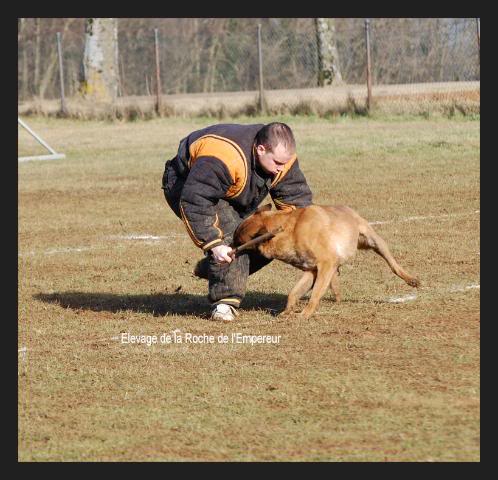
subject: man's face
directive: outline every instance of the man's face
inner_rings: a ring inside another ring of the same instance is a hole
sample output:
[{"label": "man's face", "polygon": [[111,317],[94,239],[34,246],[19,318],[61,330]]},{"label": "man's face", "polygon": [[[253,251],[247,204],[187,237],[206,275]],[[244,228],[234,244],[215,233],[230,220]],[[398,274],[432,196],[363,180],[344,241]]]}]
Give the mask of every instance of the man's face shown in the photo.
[{"label": "man's face", "polygon": [[293,155],[289,153],[285,147],[280,143],[271,152],[269,152],[264,145],[257,145],[256,150],[258,157],[259,163],[265,172],[274,175],[282,171],[286,163],[287,163],[292,159]]}]

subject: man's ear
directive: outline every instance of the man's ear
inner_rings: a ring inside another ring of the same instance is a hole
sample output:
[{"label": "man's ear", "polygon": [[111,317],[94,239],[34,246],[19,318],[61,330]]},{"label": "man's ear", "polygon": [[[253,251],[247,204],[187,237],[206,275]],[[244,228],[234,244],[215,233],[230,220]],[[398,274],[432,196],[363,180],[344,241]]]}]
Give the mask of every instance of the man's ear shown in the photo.
[{"label": "man's ear", "polygon": [[266,153],[266,149],[265,146],[260,144],[256,146],[256,150],[258,154],[258,155],[262,155]]},{"label": "man's ear", "polygon": [[260,213],[266,211],[270,211],[272,208],[272,204],[270,203],[267,204],[258,208],[255,213]]}]

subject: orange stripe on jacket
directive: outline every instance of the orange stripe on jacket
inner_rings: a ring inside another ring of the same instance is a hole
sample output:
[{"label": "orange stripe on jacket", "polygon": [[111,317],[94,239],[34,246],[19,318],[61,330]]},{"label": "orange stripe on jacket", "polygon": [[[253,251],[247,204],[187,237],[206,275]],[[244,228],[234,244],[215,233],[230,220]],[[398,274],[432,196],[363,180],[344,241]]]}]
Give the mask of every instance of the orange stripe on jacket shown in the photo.
[{"label": "orange stripe on jacket", "polygon": [[273,187],[280,182],[289,171],[292,166],[296,160],[298,155],[294,154],[291,159],[284,166],[283,170],[278,173],[273,180],[270,187],[271,188]]},{"label": "orange stripe on jacket", "polygon": [[180,201],[180,212],[182,220],[183,221],[189,235],[196,246],[201,247],[203,243],[203,242],[196,237],[185,214],[183,207]]},{"label": "orange stripe on jacket", "polygon": [[278,199],[273,199],[273,201],[277,209],[281,211],[285,211],[289,212],[295,210],[296,210],[297,207],[294,205],[288,204]]},{"label": "orange stripe on jacket", "polygon": [[201,137],[191,144],[189,150],[190,155],[189,168],[192,167],[197,159],[203,156],[210,156],[215,157],[224,163],[228,169],[233,181],[233,185],[227,191],[225,198],[234,198],[240,194],[246,185],[248,175],[246,158],[243,152],[237,144],[230,140],[220,136],[210,134]]}]

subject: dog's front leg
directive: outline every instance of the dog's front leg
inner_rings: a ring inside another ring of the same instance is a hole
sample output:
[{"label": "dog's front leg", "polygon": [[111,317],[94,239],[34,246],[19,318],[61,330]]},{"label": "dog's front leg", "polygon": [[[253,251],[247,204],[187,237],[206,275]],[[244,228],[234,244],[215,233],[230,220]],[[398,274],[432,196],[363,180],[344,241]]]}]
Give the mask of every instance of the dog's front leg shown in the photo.
[{"label": "dog's front leg", "polygon": [[299,280],[288,295],[287,304],[285,310],[278,315],[282,316],[286,316],[292,314],[295,306],[302,296],[306,294],[312,287],[316,277],[316,272],[309,271],[305,271],[301,278]]},{"label": "dog's front leg", "polygon": [[332,277],[336,271],[337,267],[336,263],[331,261],[325,261],[327,262],[322,262],[317,265],[317,272],[316,279],[310,299],[307,305],[299,315],[302,319],[309,319],[316,310],[321,299],[332,281]]}]

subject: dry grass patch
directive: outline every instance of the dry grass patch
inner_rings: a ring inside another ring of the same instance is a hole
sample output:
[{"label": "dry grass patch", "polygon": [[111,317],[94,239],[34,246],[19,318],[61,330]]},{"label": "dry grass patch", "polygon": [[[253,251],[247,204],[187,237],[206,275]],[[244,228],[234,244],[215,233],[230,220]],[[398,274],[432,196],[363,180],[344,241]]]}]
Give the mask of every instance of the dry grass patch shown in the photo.
[{"label": "dry grass patch", "polygon": [[[268,115],[314,115],[322,117],[382,115],[452,116],[456,115],[473,116],[480,114],[480,82],[456,82],[422,83],[395,85],[373,85],[372,90],[373,100],[370,112],[366,110],[367,86],[355,84],[304,89],[265,90],[264,98]],[[259,115],[259,91],[244,91],[240,92],[199,93],[166,95],[162,96],[160,112],[156,111],[154,96],[131,96],[118,98],[114,107],[87,101],[80,97],[67,98],[67,118],[86,120],[125,121],[150,120],[159,117],[174,117],[193,118],[204,117],[220,119],[239,118],[245,116],[254,117]],[[18,110],[21,115],[54,117],[61,117],[59,100],[34,99],[20,104]]]}]

